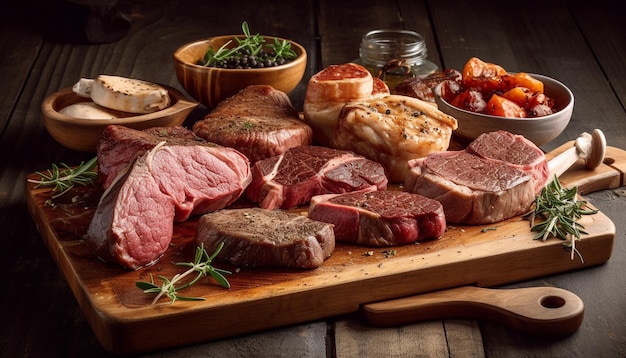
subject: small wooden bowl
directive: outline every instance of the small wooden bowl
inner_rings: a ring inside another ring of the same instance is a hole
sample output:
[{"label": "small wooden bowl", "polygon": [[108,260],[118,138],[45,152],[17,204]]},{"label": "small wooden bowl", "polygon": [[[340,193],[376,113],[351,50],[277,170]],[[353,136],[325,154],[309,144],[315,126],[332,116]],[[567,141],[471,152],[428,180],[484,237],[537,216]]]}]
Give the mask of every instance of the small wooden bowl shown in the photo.
[{"label": "small wooden bowl", "polygon": [[[249,85],[269,85],[282,92],[289,93],[299,84],[305,72],[307,61],[306,49],[293,41],[286,40],[291,43],[292,49],[299,55],[296,59],[283,65],[273,67],[253,69],[227,69],[202,66],[197,64],[204,56],[210,45],[216,50],[235,37],[240,38],[244,36],[227,35],[191,42],[186,44],[176,50],[174,54],[174,65],[177,78],[182,86],[190,96],[211,109],[223,100],[234,95]],[[274,43],[276,37],[264,36],[267,44]]]},{"label": "small wooden bowl", "polygon": [[42,115],[45,127],[53,138],[62,145],[71,149],[86,152],[95,152],[103,131],[106,126],[111,124],[120,125],[139,130],[154,127],[180,126],[189,114],[199,103],[186,99],[182,93],[174,88],[164,85],[160,85],[168,91],[172,103],[168,108],[152,113],[113,119],[84,119],[72,117],[58,112],[67,106],[81,102],[90,102],[90,99],[78,96],[70,88],[66,88],[52,94],[44,99],[41,105]]}]

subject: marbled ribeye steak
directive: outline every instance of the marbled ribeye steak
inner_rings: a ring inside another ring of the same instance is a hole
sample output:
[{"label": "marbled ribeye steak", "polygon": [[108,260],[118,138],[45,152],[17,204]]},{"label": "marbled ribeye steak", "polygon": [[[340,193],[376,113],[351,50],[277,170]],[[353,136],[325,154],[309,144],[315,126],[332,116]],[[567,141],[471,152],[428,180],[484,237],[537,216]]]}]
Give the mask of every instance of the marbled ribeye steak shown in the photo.
[{"label": "marbled ribeye steak", "polygon": [[309,208],[309,218],[333,224],[335,239],[339,241],[354,243],[372,246],[390,246],[406,244],[438,238],[444,234],[446,229],[446,221],[442,205],[438,201],[415,194],[401,191],[383,190],[385,191],[363,191],[340,194],[327,194],[313,197]]},{"label": "marbled ribeye steak", "polygon": [[280,208],[285,209],[290,209],[300,205],[307,204],[313,195],[348,192],[371,188],[382,190],[386,189],[388,181],[385,175],[384,168],[378,163],[349,151],[345,151],[318,146],[301,146],[290,149],[282,155],[256,162],[252,168],[253,179],[246,192],[247,197],[264,209]]},{"label": "marbled ribeye steak", "polygon": [[102,196],[88,229],[88,241],[95,245],[96,254],[103,260],[114,262],[131,269],[135,269],[155,263],[167,249],[172,238],[174,221],[185,221],[192,215],[197,215],[221,209],[229,205],[239,198],[251,180],[248,158],[232,148],[199,146],[171,146],[159,145],[137,158],[126,171],[120,174]]}]

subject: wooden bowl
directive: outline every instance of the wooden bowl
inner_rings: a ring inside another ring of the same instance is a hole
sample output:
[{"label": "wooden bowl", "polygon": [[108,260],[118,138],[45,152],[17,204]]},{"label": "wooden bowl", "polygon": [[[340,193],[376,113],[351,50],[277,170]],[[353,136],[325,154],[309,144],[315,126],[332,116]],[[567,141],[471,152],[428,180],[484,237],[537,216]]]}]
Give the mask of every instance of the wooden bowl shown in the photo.
[{"label": "wooden bowl", "polygon": [[180,126],[189,114],[199,103],[186,99],[182,93],[174,88],[164,85],[160,85],[168,91],[172,104],[167,108],[153,113],[113,119],[84,119],[72,117],[58,112],[69,105],[81,102],[90,102],[90,99],[78,96],[70,88],[66,88],[52,94],[44,99],[41,105],[42,115],[45,127],[53,138],[62,145],[71,149],[86,152],[95,152],[103,131],[106,126],[111,124],[122,125],[139,130],[153,127]]},{"label": "wooden bowl", "polygon": [[[243,69],[227,69],[202,66],[197,64],[204,56],[210,45],[216,50],[235,37],[240,38],[244,36],[226,35],[201,40],[188,43],[177,49],[174,54],[174,65],[177,78],[182,86],[190,96],[211,109],[223,100],[234,95],[244,88],[250,85],[269,85],[282,92],[289,93],[299,84],[305,72],[307,61],[306,49],[293,41],[286,40],[291,43],[292,49],[299,55],[296,59],[283,65],[265,68]],[[276,37],[264,36],[267,44],[274,43]]]},{"label": "wooden bowl", "polygon": [[562,83],[552,78],[536,74],[530,75],[544,83],[544,93],[555,101],[555,113],[546,116],[529,118],[510,118],[478,113],[462,109],[452,105],[439,96],[441,92],[439,85],[435,90],[435,101],[441,111],[456,118],[458,122],[458,128],[454,133],[467,140],[473,140],[483,133],[502,130],[521,135],[530,140],[538,146],[546,144],[553,140],[561,134],[568,124],[572,115],[574,104],[574,97],[572,92]]}]

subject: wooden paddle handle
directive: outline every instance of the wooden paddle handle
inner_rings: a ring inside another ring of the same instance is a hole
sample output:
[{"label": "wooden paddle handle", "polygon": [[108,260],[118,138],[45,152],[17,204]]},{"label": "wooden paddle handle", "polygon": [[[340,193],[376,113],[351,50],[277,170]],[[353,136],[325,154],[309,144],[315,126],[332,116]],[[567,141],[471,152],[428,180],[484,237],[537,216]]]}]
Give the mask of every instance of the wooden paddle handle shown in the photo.
[{"label": "wooden paddle handle", "polygon": [[584,312],[584,305],[581,299],[572,292],[554,287],[535,287],[511,289],[492,289],[466,286],[451,289],[363,305],[362,310],[370,323],[376,326],[389,326],[402,325],[418,321],[450,318],[487,320],[501,323],[518,330],[538,335],[555,337],[569,335],[576,331],[582,323]]}]

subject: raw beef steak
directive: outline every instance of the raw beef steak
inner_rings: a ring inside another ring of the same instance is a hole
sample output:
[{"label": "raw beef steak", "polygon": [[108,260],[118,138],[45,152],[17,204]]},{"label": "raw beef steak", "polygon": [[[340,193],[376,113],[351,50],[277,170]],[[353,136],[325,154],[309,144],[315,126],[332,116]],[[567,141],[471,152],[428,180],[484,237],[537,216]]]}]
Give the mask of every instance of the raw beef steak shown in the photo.
[{"label": "raw beef steak", "polygon": [[126,171],[121,173],[102,196],[88,229],[88,240],[96,246],[96,254],[105,261],[116,262],[130,269],[136,269],[156,262],[167,249],[172,237],[174,221],[185,221],[190,215],[201,214],[224,208],[239,198],[251,180],[248,159],[232,148],[197,146],[169,146],[159,145],[138,158]]},{"label": "raw beef steak", "polygon": [[197,245],[203,244],[207,252],[212,252],[223,242],[224,246],[217,257],[228,261],[239,266],[262,267],[282,267],[308,269],[319,267],[334,251],[335,241],[332,225],[317,221],[311,220],[304,216],[280,210],[269,210],[258,208],[245,208],[243,209],[226,209],[203,215],[199,220],[196,238]]},{"label": "raw beef steak", "polygon": [[314,195],[349,192],[374,187],[379,190],[385,190],[388,182],[383,167],[378,163],[349,151],[345,151],[317,146],[303,146],[290,149],[282,155],[256,162],[252,168],[253,179],[246,193],[249,199],[259,204],[261,208],[270,209],[278,208],[289,209],[301,205],[307,204]]},{"label": "raw beef steak", "polygon": [[548,164],[544,152],[529,140],[522,136],[502,130],[483,134],[467,146],[467,150],[471,153],[482,157],[501,161],[526,172],[531,175],[536,194],[540,192],[550,178]]},{"label": "raw beef steak", "polygon": [[411,169],[405,181],[404,190],[441,201],[448,222],[474,225],[498,222],[526,212],[538,193],[546,183],[548,175],[547,163],[541,151],[531,142],[520,136],[499,132],[492,132],[480,136],[464,150],[434,153],[424,158],[416,159],[409,162]]},{"label": "raw beef steak", "polygon": [[266,85],[247,86],[235,95],[223,101],[210,113],[202,120],[195,123],[192,129],[196,134],[208,141],[237,149],[249,158],[252,163],[270,157],[279,155],[292,147],[311,144],[313,139],[312,129],[300,119],[298,113],[285,93]]},{"label": "raw beef steak", "polygon": [[217,145],[213,143],[207,142],[203,139],[195,135],[192,131],[181,126],[167,127],[155,127],[143,130],[138,130],[119,125],[108,125],[104,130],[97,149],[99,178],[105,188],[109,187],[117,175],[121,171],[137,157],[143,154],[153,148],[161,142],[165,141],[167,145],[203,145],[216,147]]},{"label": "raw beef steak", "polygon": [[385,191],[363,191],[340,194],[327,194],[313,197],[309,208],[309,218],[333,224],[336,240],[373,246],[389,246],[413,243],[441,237],[446,229],[446,221],[442,205],[438,201],[415,194],[401,191],[383,190]]}]

